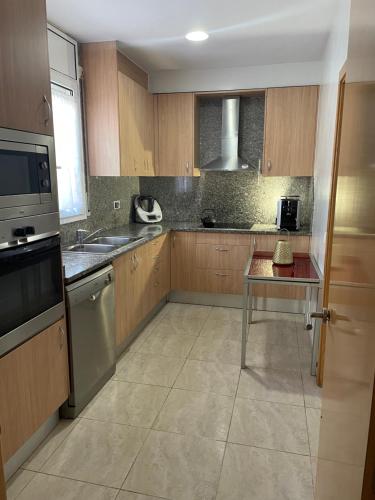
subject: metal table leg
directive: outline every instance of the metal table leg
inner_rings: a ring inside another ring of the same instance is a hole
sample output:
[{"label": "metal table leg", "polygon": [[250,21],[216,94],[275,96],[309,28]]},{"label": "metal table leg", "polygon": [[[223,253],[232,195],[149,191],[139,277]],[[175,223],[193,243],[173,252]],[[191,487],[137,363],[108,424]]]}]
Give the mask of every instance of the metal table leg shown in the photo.
[{"label": "metal table leg", "polygon": [[[311,367],[311,375],[316,377],[316,371],[317,365],[318,355],[320,340],[320,329],[321,325],[320,321],[315,320],[313,327],[314,331],[313,332],[313,344],[312,348]],[[315,310],[320,310],[322,306],[320,303],[319,289],[317,286],[314,291],[315,299]]]},{"label": "metal table leg", "polygon": [[312,329],[311,318],[310,313],[311,315],[311,299],[312,291],[310,286],[306,286],[305,303],[305,327],[308,331]]},{"label": "metal table leg", "polygon": [[242,332],[241,355],[241,368],[246,368],[246,347],[247,341],[248,319],[248,311],[249,289],[249,283],[245,281],[243,289],[243,309],[242,328]]},{"label": "metal table leg", "polygon": [[251,282],[251,280],[248,285],[248,322],[249,326],[252,322],[253,306],[253,293],[252,295],[253,286]]}]

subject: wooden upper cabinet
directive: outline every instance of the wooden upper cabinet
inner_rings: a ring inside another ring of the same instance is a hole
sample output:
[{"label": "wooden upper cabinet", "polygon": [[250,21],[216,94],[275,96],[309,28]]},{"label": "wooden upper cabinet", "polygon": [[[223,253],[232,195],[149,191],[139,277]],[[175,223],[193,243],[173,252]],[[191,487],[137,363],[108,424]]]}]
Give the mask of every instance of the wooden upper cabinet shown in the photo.
[{"label": "wooden upper cabinet", "polygon": [[148,75],[118,51],[116,42],[101,42],[81,44],[81,59],[84,71],[85,99],[88,152],[90,174],[97,176],[139,176],[154,175],[154,107],[153,96],[148,93]]},{"label": "wooden upper cabinet", "polygon": [[0,27],[0,73],[1,77],[0,92],[0,127],[16,129],[30,132],[53,135],[50,80],[48,52],[46,11],[45,0],[1,0]]},{"label": "wooden upper cabinet", "polygon": [[122,73],[118,71],[119,102],[120,144],[121,175],[149,176],[154,175],[154,117],[153,96],[141,85]]},{"label": "wooden upper cabinet", "polygon": [[194,128],[195,114],[195,97],[193,93],[176,93],[174,94],[158,94],[157,99],[156,122],[157,129],[156,134],[157,150],[158,154],[157,159],[157,175],[164,176],[189,176],[196,175],[197,171],[195,168]]},{"label": "wooden upper cabinet", "polygon": [[314,159],[317,115],[318,86],[271,88],[267,90],[266,100],[265,135],[263,175],[272,176],[312,176]]}]

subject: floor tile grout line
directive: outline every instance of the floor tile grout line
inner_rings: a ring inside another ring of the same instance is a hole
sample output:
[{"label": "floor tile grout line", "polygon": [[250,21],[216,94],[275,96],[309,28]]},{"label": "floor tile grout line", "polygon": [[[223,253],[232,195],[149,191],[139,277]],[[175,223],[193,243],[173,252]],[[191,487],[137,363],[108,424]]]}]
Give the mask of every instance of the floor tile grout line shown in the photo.
[{"label": "floor tile grout line", "polygon": [[232,441],[228,440],[227,443],[230,444],[249,447],[250,448],[255,448],[264,450],[273,451],[281,453],[285,453],[293,455],[301,456],[302,457],[306,457],[310,459],[311,455],[308,453],[299,453],[288,450],[284,450],[277,448],[273,448],[251,444],[240,443],[235,441]]},{"label": "floor tile grout line", "polygon": [[133,493],[137,495],[141,495],[146,497],[147,498],[155,498],[158,500],[170,500],[169,498],[152,495],[149,495],[144,493],[140,493],[136,491],[130,490],[126,490],[120,489],[117,494],[116,498],[113,500],[116,500],[120,494],[121,492],[128,493],[128,492]]},{"label": "floor tile grout line", "polygon": [[[120,487],[111,486],[93,482],[81,479],[73,478],[68,476],[55,474],[50,473],[42,471],[34,471],[36,476],[37,474],[42,475],[53,477],[60,479],[64,479],[76,482],[83,483],[100,487],[102,487],[118,491],[120,491]],[[35,477],[35,476],[34,476],[30,482],[29,481],[28,486]],[[20,495],[18,494],[16,498]]]},{"label": "floor tile grout line", "polygon": [[144,447],[146,442],[150,435],[153,429],[153,427],[166,403],[171,392],[174,384],[182,369],[185,365],[187,360],[187,357],[176,375],[171,387],[170,387],[163,404],[159,410],[159,411],[155,417],[147,435],[138,452],[128,471],[120,488],[121,489],[122,489],[130,473],[134,466],[139,455]]},{"label": "floor tile grout line", "polygon": [[240,395],[237,394],[236,399],[241,399],[246,400],[255,401],[263,403],[279,404],[285,406],[290,406],[301,409],[306,408],[304,404],[299,405],[294,403],[286,403],[286,402],[270,400],[244,396]]},{"label": "floor tile grout line", "polygon": [[238,391],[240,381],[241,373],[241,368],[238,374],[237,385],[235,393],[233,400],[233,403],[231,415],[228,427],[227,435],[225,443],[224,450],[219,472],[215,498],[216,500],[218,493],[223,469],[225,456],[227,448],[229,435],[231,427],[233,416],[235,403]]},{"label": "floor tile grout line", "polygon": [[58,423],[52,430],[40,444],[33,453],[21,466],[22,469],[35,472],[41,472],[42,468],[46,465],[47,462],[63,444],[69,436],[79,422],[81,418],[80,415],[73,420],[72,421],[71,427],[72,427],[67,433],[67,434],[57,446],[48,456],[43,462],[40,467],[38,471],[36,471],[32,469],[28,469],[25,465],[26,462],[30,461],[31,458],[34,453],[36,453],[39,448],[47,442],[48,438],[51,434],[56,428],[59,425],[60,421]]},{"label": "floor tile grout line", "polygon": [[35,471],[31,471],[27,469],[23,469],[21,465],[20,467],[6,482],[6,490],[8,490],[9,486],[9,482],[13,476],[15,476],[18,472],[22,473],[22,471],[33,472],[33,475],[30,479],[21,489],[16,495],[14,498],[14,500],[16,500],[21,494],[25,489],[27,487],[28,487],[31,482],[34,478],[36,474],[38,474],[39,473]]},{"label": "floor tile grout line", "polygon": [[[311,477],[313,490],[314,492],[314,483],[312,465],[311,460],[312,456],[311,451],[311,444],[309,428],[308,423],[307,410],[306,405],[304,409],[305,411],[305,416],[307,432],[309,449],[310,459],[310,465]],[[302,377],[302,374],[301,375]]]},{"label": "floor tile grout line", "polygon": [[287,454],[296,456],[300,457],[304,457],[309,459],[315,457],[311,457],[311,455],[282,450],[277,449],[258,446],[254,445],[246,444],[230,441],[228,441],[227,444],[232,444],[232,445],[244,447],[249,448],[254,448],[262,450],[272,451],[273,452]]}]

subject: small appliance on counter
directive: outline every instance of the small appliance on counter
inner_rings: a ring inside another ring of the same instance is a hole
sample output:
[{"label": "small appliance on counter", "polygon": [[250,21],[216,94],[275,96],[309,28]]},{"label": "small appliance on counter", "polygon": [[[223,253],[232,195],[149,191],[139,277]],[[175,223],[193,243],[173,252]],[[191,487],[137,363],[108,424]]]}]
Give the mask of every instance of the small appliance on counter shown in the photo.
[{"label": "small appliance on counter", "polygon": [[205,209],[203,212],[201,219],[201,221],[204,227],[210,228],[215,227],[216,220],[215,216],[215,212],[211,209]]},{"label": "small appliance on counter", "polygon": [[134,199],[135,221],[142,223],[157,223],[162,221],[162,213],[161,208],[159,204],[156,199],[150,196],[137,195]]},{"label": "small appliance on counter", "polygon": [[278,229],[286,229],[289,231],[298,231],[300,228],[300,201],[299,196],[283,196],[277,203],[277,214],[276,223]]}]

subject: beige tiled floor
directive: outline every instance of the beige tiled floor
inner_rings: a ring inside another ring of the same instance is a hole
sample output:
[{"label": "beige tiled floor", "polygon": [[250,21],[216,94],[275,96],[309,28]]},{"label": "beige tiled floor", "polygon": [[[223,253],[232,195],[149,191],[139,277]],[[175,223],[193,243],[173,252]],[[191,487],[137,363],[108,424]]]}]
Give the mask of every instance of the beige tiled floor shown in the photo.
[{"label": "beige tiled floor", "polygon": [[311,350],[311,335],[303,329],[301,317],[289,314],[255,312],[248,341],[247,358],[248,368],[241,371],[239,367],[241,324],[241,311],[235,309],[169,303],[145,329],[119,361],[115,375],[75,421],[62,421],[46,440],[8,483],[9,500],[155,500],[159,499],[184,500],[312,500],[320,417],[320,392],[309,372],[309,357]]}]

